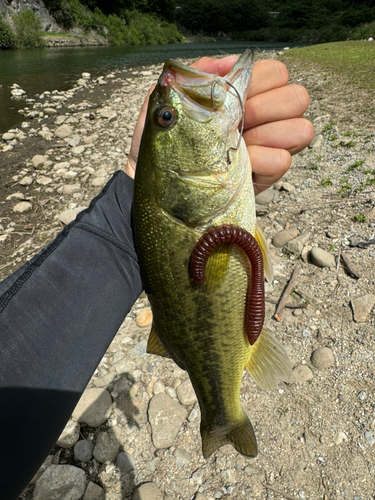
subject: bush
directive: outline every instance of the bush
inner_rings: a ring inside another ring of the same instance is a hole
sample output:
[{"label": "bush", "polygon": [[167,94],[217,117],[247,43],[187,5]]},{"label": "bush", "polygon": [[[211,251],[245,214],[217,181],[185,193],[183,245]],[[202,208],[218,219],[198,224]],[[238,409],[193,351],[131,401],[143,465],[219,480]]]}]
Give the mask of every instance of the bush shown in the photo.
[{"label": "bush", "polygon": [[11,27],[6,21],[3,17],[0,17],[0,49],[13,49],[16,47],[15,36]]},{"label": "bush", "polygon": [[13,16],[12,18],[16,40],[16,44],[17,48],[36,48],[46,46],[42,36],[42,26],[40,18],[31,10],[25,10]]}]

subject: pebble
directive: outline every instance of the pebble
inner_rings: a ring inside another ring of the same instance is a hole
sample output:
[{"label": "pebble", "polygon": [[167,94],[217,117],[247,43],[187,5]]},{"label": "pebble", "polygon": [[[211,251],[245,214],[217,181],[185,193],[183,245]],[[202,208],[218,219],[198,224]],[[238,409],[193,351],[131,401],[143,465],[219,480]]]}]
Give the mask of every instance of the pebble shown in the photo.
[{"label": "pebble", "polygon": [[126,452],[120,452],[117,458],[116,465],[122,474],[126,474],[135,468],[135,461],[131,454],[130,454]]},{"label": "pebble", "polygon": [[51,465],[36,482],[33,494],[33,500],[77,500],[81,499],[85,492],[86,480],[85,472],[81,469],[70,465]]},{"label": "pebble", "polygon": [[270,203],[275,200],[280,196],[280,192],[278,190],[272,189],[267,189],[256,196],[255,200],[257,204],[261,205],[265,205]]},{"label": "pebble", "polygon": [[107,179],[103,177],[96,177],[91,181],[91,185],[94,187],[101,187],[105,185],[107,181]]},{"label": "pebble", "polygon": [[369,445],[372,446],[375,444],[375,437],[374,433],[370,431],[366,431],[364,434],[364,436]]},{"label": "pebble", "polygon": [[87,486],[85,493],[82,500],[104,500],[105,498],[105,492],[103,488],[91,481],[90,481]]},{"label": "pebble", "polygon": [[131,354],[138,357],[145,355],[147,351],[147,340],[141,340],[130,352]]},{"label": "pebble", "polygon": [[163,496],[163,494],[154,482],[149,482],[142,485],[135,491],[133,495],[132,500],[162,500]]},{"label": "pebble", "polygon": [[64,138],[68,137],[73,134],[73,129],[70,125],[66,124],[62,124],[64,125],[61,125],[56,129],[55,134],[58,138]]},{"label": "pebble", "polygon": [[292,229],[287,229],[280,231],[274,235],[273,239],[272,240],[272,244],[277,248],[282,248],[289,241],[297,237],[299,233],[297,229],[294,229],[290,228]]},{"label": "pebble", "polygon": [[119,443],[115,434],[110,431],[108,432],[103,432],[99,433],[93,452],[94,458],[99,462],[103,463],[112,461],[116,458],[119,453],[120,443]]},{"label": "pebble", "polygon": [[327,347],[321,347],[317,349],[312,353],[311,359],[313,366],[319,370],[333,366],[335,362],[335,359],[333,353],[331,349]]},{"label": "pebble", "polygon": [[319,150],[324,144],[324,139],[323,135],[319,134],[317,135],[315,135],[309,146],[311,148]]},{"label": "pebble", "polygon": [[57,190],[60,194],[66,195],[70,195],[81,191],[81,187],[80,184],[72,184],[70,185],[68,184],[63,186]]},{"label": "pebble", "polygon": [[365,322],[373,307],[375,303],[375,294],[367,294],[367,295],[359,297],[352,299],[351,304],[353,312],[354,320],[357,322]]},{"label": "pebble", "polygon": [[171,446],[179,430],[187,415],[186,410],[178,403],[166,394],[161,393],[153,396],[150,402],[148,413],[149,421],[151,425],[152,435],[152,439],[154,446],[158,449],[163,448],[167,448]]},{"label": "pebble", "polygon": [[24,176],[19,182],[20,185],[25,186],[31,185],[33,181],[33,178],[29,176]]},{"label": "pebble", "polygon": [[75,460],[85,462],[89,461],[92,459],[94,446],[93,442],[90,440],[85,439],[77,442],[74,446],[74,456]]},{"label": "pebble", "polygon": [[32,159],[31,162],[32,166],[36,169],[42,168],[46,161],[48,160],[46,156],[39,155],[35,155]]},{"label": "pebble", "polygon": [[153,317],[151,308],[145,308],[140,311],[137,316],[136,321],[137,326],[142,327],[146,327],[150,325],[151,325]]},{"label": "pebble", "polygon": [[24,201],[24,202],[17,203],[13,208],[13,212],[18,213],[26,213],[31,211],[32,209],[32,204]]},{"label": "pebble", "polygon": [[178,467],[183,467],[189,465],[189,464],[191,460],[191,454],[181,447],[177,447],[174,453],[175,460]]},{"label": "pebble", "polygon": [[306,382],[313,379],[313,374],[311,370],[307,365],[304,365],[300,364],[302,365],[297,365],[292,371],[290,382]]},{"label": "pebble", "polygon": [[283,181],[281,188],[282,191],[291,192],[295,190],[297,188],[291,184],[287,182]]},{"label": "pebble", "polygon": [[37,184],[45,186],[46,185],[50,184],[52,181],[52,179],[51,178],[42,176],[43,177],[38,177],[36,181],[37,183]]},{"label": "pebble", "polygon": [[7,133],[2,134],[2,139],[6,141],[10,141],[14,139],[16,137],[14,133],[5,132]]},{"label": "pebble", "polygon": [[156,381],[153,387],[153,393],[155,394],[164,393],[165,391],[165,385],[160,381]]},{"label": "pebble", "polygon": [[20,192],[17,192],[7,196],[6,199],[8,201],[15,199],[21,200],[25,200],[25,196],[24,194]]},{"label": "pebble", "polygon": [[69,420],[59,438],[57,441],[58,445],[64,448],[70,448],[74,446],[77,442],[79,438],[80,432],[80,424],[73,420]]},{"label": "pebble", "polygon": [[318,247],[315,247],[311,249],[310,253],[310,257],[312,264],[316,265],[316,266],[321,268],[328,267],[335,267],[336,264],[334,255]]},{"label": "pebble", "polygon": [[84,207],[77,207],[75,208],[66,210],[60,213],[59,213],[57,217],[59,221],[66,225],[73,221],[80,212],[86,208]]},{"label": "pebble", "polygon": [[203,494],[198,492],[195,496],[194,499],[195,500],[209,500],[206,498],[208,497]]},{"label": "pebble", "polygon": [[192,385],[190,379],[187,379],[186,381],[182,383],[177,387],[176,394],[180,402],[184,405],[189,405],[194,404],[197,400],[197,398]]},{"label": "pebble", "polygon": [[110,416],[112,409],[112,398],[107,390],[99,388],[90,388],[85,390],[72,415],[74,419],[82,423],[85,423],[91,427],[97,427],[103,424]]}]

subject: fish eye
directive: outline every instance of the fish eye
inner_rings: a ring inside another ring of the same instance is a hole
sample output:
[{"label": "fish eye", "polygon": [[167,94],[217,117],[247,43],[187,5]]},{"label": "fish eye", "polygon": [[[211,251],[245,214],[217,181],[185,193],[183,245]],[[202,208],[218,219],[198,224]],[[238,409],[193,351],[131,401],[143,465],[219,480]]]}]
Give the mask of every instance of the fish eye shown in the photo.
[{"label": "fish eye", "polygon": [[176,110],[172,107],[161,107],[157,112],[157,123],[163,127],[166,127],[170,125],[175,119],[177,115],[177,114]]}]

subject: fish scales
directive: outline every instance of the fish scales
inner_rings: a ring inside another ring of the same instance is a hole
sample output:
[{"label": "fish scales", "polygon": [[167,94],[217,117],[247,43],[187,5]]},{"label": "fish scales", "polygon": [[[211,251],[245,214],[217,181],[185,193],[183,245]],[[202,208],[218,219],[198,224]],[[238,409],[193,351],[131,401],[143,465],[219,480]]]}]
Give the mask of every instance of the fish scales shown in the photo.
[{"label": "fish scales", "polygon": [[[265,252],[264,240],[256,227],[255,204],[250,163],[244,140],[237,151],[230,153],[231,163],[227,162],[226,151],[238,143],[237,127],[241,114],[238,96],[220,77],[203,73],[174,61],[167,61],[150,100],[137,166],[134,194],[134,208],[137,246],[143,282],[153,311],[153,325],[148,347],[149,352],[171,357],[179,366],[188,372],[200,405],[203,453],[206,458],[221,445],[229,443],[246,456],[255,456],[257,452],[256,440],[250,421],[240,405],[240,392],[243,369],[247,368],[261,386],[269,389],[290,375],[290,364],[284,351],[268,331],[264,330],[254,346],[250,346],[245,329],[245,311],[248,282],[251,277],[251,267],[245,253],[234,244],[223,244],[210,255],[207,264],[205,283],[198,285],[193,281],[189,271],[190,256],[198,240],[209,228],[226,224],[234,224],[256,236]],[[246,52],[226,77],[245,98],[249,83],[251,68],[250,53]]]}]

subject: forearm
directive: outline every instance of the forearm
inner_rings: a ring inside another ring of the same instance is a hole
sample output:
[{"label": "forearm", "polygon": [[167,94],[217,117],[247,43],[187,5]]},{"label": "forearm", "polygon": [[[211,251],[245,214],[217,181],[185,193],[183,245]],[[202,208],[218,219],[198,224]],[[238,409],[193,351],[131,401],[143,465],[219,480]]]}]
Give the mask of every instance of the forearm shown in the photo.
[{"label": "forearm", "polygon": [[4,500],[15,499],[36,471],[54,444],[105,351],[142,289],[138,265],[134,248],[131,224],[132,180],[120,171],[88,208],[47,247],[27,264],[0,284],[0,428],[2,433],[0,451],[0,490]]}]

